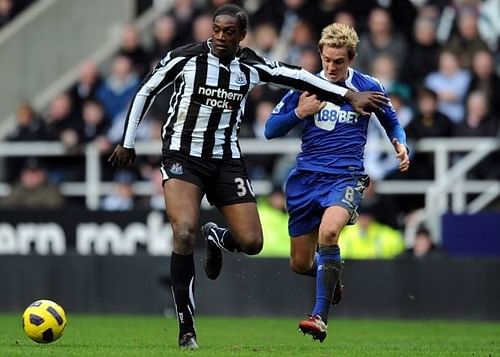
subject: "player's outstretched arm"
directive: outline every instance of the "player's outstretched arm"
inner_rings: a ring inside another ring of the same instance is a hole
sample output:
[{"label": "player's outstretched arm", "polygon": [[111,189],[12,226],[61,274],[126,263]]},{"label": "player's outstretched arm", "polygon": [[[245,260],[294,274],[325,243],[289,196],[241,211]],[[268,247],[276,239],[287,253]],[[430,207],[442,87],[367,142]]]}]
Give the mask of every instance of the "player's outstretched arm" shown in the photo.
[{"label": "player's outstretched arm", "polygon": [[135,148],[125,148],[120,144],[116,146],[116,147],[108,159],[108,161],[112,166],[114,168],[120,169],[126,167],[134,162],[136,155]]},{"label": "player's outstretched arm", "polygon": [[265,63],[260,63],[254,66],[258,73],[261,81],[268,82],[306,92],[316,95],[320,101],[330,101],[334,103],[339,103],[345,100],[349,101],[357,112],[363,115],[370,115],[370,111],[383,110],[383,108],[389,100],[382,92],[372,91],[360,92],[356,92],[323,79],[305,70],[285,64],[270,61],[266,62],[261,59]]},{"label": "player's outstretched arm", "polygon": [[356,111],[362,115],[370,115],[370,111],[383,111],[383,107],[388,103],[389,99],[381,92],[372,91],[360,92],[356,92],[349,89],[345,96],[345,97],[353,106]]}]

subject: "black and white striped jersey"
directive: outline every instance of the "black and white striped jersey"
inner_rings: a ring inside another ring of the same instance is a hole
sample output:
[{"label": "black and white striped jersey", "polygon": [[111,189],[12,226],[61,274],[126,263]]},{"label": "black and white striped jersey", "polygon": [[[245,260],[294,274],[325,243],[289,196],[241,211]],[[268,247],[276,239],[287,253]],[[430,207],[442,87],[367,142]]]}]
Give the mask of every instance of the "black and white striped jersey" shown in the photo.
[{"label": "black and white striped jersey", "polygon": [[213,54],[211,48],[211,40],[204,42],[187,45],[170,51],[144,80],[132,102],[127,115],[122,142],[124,148],[133,148],[138,125],[152,103],[155,96],[169,85],[174,85],[165,121],[162,127],[163,152],[178,151],[188,155],[204,158],[240,158],[241,154],[238,142],[238,133],[248,94],[256,85],[267,83],[314,93],[322,99],[335,102],[343,101],[347,90],[299,68],[262,58],[249,48],[239,48],[234,58],[224,61]]}]

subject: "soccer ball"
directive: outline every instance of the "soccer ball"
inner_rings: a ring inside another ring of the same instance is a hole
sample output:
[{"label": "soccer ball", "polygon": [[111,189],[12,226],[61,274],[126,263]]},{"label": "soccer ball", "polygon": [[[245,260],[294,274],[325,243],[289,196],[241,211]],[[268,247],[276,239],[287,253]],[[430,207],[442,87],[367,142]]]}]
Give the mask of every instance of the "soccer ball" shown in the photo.
[{"label": "soccer ball", "polygon": [[50,300],[38,300],[28,306],[23,313],[22,318],[23,328],[27,336],[37,343],[49,343],[54,341],[61,337],[67,324],[66,314],[63,308],[56,303]]}]

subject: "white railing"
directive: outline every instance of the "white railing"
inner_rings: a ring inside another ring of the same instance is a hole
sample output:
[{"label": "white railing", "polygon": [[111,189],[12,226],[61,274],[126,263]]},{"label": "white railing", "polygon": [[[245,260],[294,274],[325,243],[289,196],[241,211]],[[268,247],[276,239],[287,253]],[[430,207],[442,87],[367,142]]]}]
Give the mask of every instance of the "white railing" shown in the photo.
[{"label": "white railing", "polygon": [[[425,194],[425,208],[422,217],[436,237],[440,237],[440,216],[449,210],[455,213],[478,213],[500,194],[500,182],[493,180],[468,180],[465,174],[490,153],[500,148],[498,140],[482,138],[434,138],[420,140],[412,149],[413,151],[433,153],[435,160],[434,168],[435,180],[384,180],[377,183],[376,190],[382,194]],[[101,155],[96,146],[91,144],[84,147],[81,154],[85,157],[85,182],[66,182],[60,185],[63,195],[85,197],[86,206],[92,210],[98,209],[101,196],[111,193],[115,186],[114,182],[103,182],[101,174]],[[62,143],[32,142],[14,143],[0,142],[0,157],[45,157],[70,155]],[[241,139],[240,144],[246,156],[261,155],[295,154],[299,151],[300,143],[298,139],[277,139],[269,141],[250,139]],[[152,155],[161,153],[161,143],[157,141],[137,142],[136,149],[138,155]],[[148,182],[138,182],[133,185],[137,195],[148,195],[153,191]],[[272,188],[268,181],[258,181],[253,183],[257,194],[265,194]],[[385,139],[377,143],[381,149],[392,151],[392,147]],[[0,195],[7,195],[11,186],[0,182]],[[454,153],[463,153],[462,158],[452,163],[449,156]],[[468,193],[478,195],[471,201],[466,200]]]}]

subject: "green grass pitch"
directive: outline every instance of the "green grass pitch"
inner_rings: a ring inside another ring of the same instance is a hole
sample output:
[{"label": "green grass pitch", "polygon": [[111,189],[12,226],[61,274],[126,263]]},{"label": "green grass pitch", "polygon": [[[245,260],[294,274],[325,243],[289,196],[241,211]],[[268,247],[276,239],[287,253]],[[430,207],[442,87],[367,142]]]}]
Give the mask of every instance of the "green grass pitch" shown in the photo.
[{"label": "green grass pitch", "polygon": [[0,314],[0,356],[178,356],[190,355],[199,357],[206,356],[429,356],[500,356],[500,322],[482,322],[427,320],[422,321],[345,319],[330,320],[328,338],[322,344],[298,332],[298,319],[280,318],[226,318],[201,316],[197,318],[198,341],[200,349],[193,351],[180,351],[177,346],[177,325],[175,319],[158,316],[88,315],[68,315],[68,327],[61,339],[51,344],[36,344],[25,336],[21,326],[21,314]]}]

